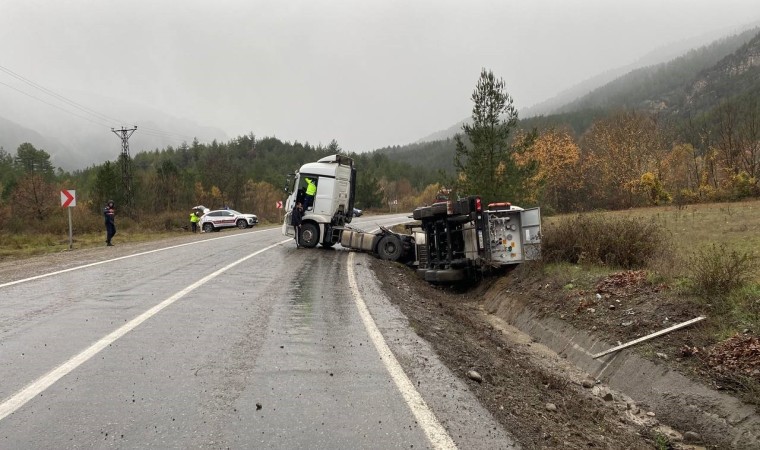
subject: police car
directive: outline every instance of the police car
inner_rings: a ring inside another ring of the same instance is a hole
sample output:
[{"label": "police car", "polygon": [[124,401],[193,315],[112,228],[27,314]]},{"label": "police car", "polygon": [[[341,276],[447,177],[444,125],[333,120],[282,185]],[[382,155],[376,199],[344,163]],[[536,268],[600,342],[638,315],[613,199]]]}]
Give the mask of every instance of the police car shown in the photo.
[{"label": "police car", "polygon": [[243,229],[255,226],[258,222],[257,216],[253,214],[244,214],[234,210],[225,209],[223,210],[212,210],[205,213],[200,219],[199,225],[202,231],[207,232],[217,231],[223,228],[235,227]]}]

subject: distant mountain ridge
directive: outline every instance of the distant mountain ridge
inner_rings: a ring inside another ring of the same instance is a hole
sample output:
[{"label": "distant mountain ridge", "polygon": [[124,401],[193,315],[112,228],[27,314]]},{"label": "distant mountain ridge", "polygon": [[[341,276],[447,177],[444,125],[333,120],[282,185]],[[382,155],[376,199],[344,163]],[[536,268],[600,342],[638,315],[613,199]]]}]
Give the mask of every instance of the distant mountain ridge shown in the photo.
[{"label": "distant mountain ridge", "polygon": [[[722,58],[736,51],[752,39],[760,30],[760,23],[755,22],[744,27],[743,31],[728,36],[714,33],[689,39],[654,50],[635,62],[626,66],[610,70],[583,81],[545,101],[519,111],[520,117],[524,119],[541,115],[549,115],[575,111],[585,108],[606,108],[597,97],[604,96],[606,92],[616,89],[621,85],[641,79],[643,83],[650,82],[651,72],[668,71],[663,66],[672,65],[687,59],[693,60],[691,69],[685,76],[696,76],[698,71],[714,65]],[[430,134],[420,139],[414,143],[437,141],[450,138],[461,131],[462,124],[468,122],[470,118],[466,118],[449,127]],[[626,106],[619,101],[609,101],[619,107]]]},{"label": "distant mountain ridge", "polygon": [[679,57],[667,62],[634,70],[557,109],[552,113],[564,113],[583,110],[595,109],[628,108],[663,109],[666,104],[668,109],[675,108],[686,100],[687,91],[703,72],[712,70],[725,59],[737,54],[760,33],[760,28],[753,28],[742,33],[713,42],[709,45],[694,49]]},{"label": "distant mountain ridge", "polygon": [[[682,121],[689,117],[708,114],[723,100],[750,96],[760,98],[760,27],[755,27],[738,34],[721,39],[662,63],[633,70],[556,109],[553,113],[521,119],[521,124],[527,128],[539,128],[568,125],[580,135],[596,119],[619,109],[632,109],[651,112]],[[444,141],[461,131],[462,121],[446,130],[439,131],[413,144],[376,150],[395,159],[426,167],[430,160],[438,161],[453,160],[454,150],[453,140]],[[413,155],[417,153],[435,151],[435,154]],[[435,141],[426,139],[436,139],[440,145],[434,145]]]}]

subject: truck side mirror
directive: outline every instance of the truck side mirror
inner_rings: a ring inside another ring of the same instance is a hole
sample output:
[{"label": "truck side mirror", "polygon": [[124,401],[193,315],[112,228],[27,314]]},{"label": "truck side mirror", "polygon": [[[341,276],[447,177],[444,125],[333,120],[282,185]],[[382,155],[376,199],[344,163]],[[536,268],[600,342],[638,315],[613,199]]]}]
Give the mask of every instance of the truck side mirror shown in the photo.
[{"label": "truck side mirror", "polygon": [[289,190],[291,189],[290,188],[293,184],[295,174],[288,174],[286,176],[284,188],[284,192],[289,195],[293,192]]}]

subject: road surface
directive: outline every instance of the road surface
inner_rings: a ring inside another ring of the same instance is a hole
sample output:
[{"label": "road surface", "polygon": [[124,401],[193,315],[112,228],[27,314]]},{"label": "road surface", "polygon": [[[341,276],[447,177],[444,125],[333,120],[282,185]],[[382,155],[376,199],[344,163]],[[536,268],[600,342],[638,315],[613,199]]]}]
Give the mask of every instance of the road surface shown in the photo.
[{"label": "road surface", "polygon": [[[0,279],[0,448],[201,448],[513,448],[511,440],[407,326],[401,315],[383,298],[382,289],[362,261],[369,256],[336,249],[299,249],[275,229],[197,235],[197,240],[109,257],[110,248],[103,248],[100,258],[78,266],[72,261],[62,264],[21,277]],[[404,220],[403,215],[367,218],[355,224],[367,230]]]}]

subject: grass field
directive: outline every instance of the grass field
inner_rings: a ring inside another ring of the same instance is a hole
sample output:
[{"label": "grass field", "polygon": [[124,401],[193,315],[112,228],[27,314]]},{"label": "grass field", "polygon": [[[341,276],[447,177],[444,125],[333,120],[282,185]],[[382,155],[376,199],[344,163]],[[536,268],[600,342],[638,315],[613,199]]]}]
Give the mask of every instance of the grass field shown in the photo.
[{"label": "grass field", "polygon": [[[668,234],[667,238],[672,244],[673,258],[669,258],[669,263],[685,265],[701,251],[710,251],[713,245],[719,246],[724,245],[728,249],[760,256],[760,200],[734,203],[719,203],[688,205],[681,208],[674,206],[668,206],[632,209],[623,211],[601,212],[603,216],[611,218],[630,218],[639,219],[643,223],[653,221],[661,225]],[[561,215],[544,218],[545,225],[565,220],[573,215]],[[676,272],[685,267],[671,267]],[[756,282],[760,283],[760,278],[755,278]]]},{"label": "grass field", "polygon": [[[44,254],[61,252],[69,250],[69,235],[59,235],[47,233],[26,233],[22,234],[0,233],[0,260],[24,258]],[[188,233],[184,230],[175,232],[119,231],[114,239],[115,244],[129,242],[143,242],[181,235]],[[81,249],[105,246],[105,232],[100,233],[86,233],[73,236],[73,249]]]},{"label": "grass field", "polygon": [[619,211],[607,213],[612,216],[638,217],[644,220],[654,220],[660,223],[671,232],[676,251],[685,257],[697,250],[713,245],[725,244],[729,249],[752,252],[757,255],[760,250],[760,201],[749,201],[738,203],[720,203],[689,205],[680,209],[673,206],[647,208],[625,211]]}]

